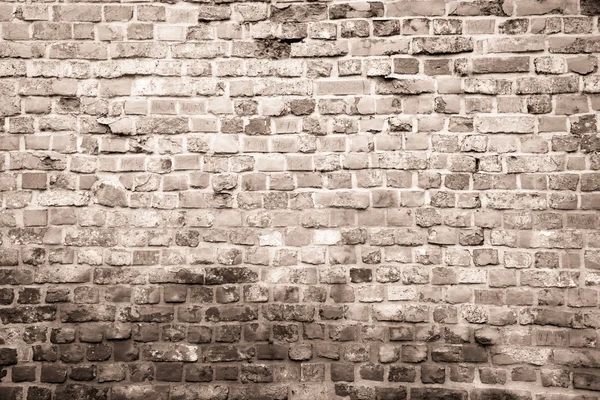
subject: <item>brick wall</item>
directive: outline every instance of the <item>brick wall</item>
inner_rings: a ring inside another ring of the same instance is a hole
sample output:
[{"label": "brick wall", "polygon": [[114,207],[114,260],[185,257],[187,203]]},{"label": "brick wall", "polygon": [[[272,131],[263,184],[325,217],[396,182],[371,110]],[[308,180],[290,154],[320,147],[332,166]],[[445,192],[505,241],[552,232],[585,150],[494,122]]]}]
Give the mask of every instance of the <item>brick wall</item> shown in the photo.
[{"label": "brick wall", "polygon": [[598,71],[600,0],[357,1],[255,2],[228,0],[143,2],[101,0],[23,3],[2,1],[0,7],[0,400],[332,400],[597,400],[600,389],[600,309],[600,146],[596,113],[600,108],[600,75]]}]

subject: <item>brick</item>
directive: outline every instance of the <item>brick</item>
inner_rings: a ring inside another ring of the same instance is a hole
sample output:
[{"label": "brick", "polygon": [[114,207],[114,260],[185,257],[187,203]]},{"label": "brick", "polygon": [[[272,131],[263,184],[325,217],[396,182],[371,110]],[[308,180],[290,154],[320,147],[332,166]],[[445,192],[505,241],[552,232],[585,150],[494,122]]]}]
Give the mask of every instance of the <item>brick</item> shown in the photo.
[{"label": "brick", "polygon": [[378,82],[376,90],[378,94],[409,94],[414,95],[424,93],[430,93],[434,91],[434,82],[432,79],[422,78],[398,78],[400,77],[384,81]]},{"label": "brick", "polygon": [[578,389],[594,390],[596,391],[600,390],[600,387],[598,383],[598,376],[593,374],[579,373],[575,373],[573,377],[573,386]]},{"label": "brick", "polygon": [[452,54],[466,52],[473,52],[473,44],[472,39],[467,37],[458,36],[456,37],[439,37],[417,38],[413,38],[411,42],[412,48],[412,54],[425,54],[429,55],[444,54]]},{"label": "brick", "polygon": [[323,20],[327,19],[327,8],[325,5],[317,4],[298,4],[300,5],[292,4],[294,5],[282,6],[271,6],[271,20],[274,22],[283,22],[287,23],[300,22],[310,22]]},{"label": "brick", "polygon": [[489,39],[487,41],[488,53],[521,53],[543,51],[545,47],[544,41],[541,37],[535,36],[518,36],[513,38],[505,38],[501,37]]},{"label": "brick", "polygon": [[390,3],[385,16],[389,17],[424,16],[434,16],[443,15],[445,11],[444,2],[436,0],[422,2],[420,1],[394,2]]},{"label": "brick", "polygon": [[290,57],[335,57],[344,55],[348,53],[348,43],[344,41],[340,42],[329,42],[321,44],[317,44],[313,42],[307,43],[292,43]]},{"label": "brick", "polygon": [[524,57],[495,57],[475,58],[472,62],[472,69],[474,73],[478,74],[501,73],[528,72],[529,70],[529,57],[522,56]]},{"label": "brick", "polygon": [[517,391],[501,389],[472,389],[471,392],[471,398],[478,399],[496,398],[509,397],[520,400],[529,400],[533,398],[530,393],[526,391]]},{"label": "brick", "polygon": [[95,22],[99,22],[101,19],[101,7],[99,6],[83,5],[76,4],[70,5],[53,6],[53,16],[56,21],[72,21]]},{"label": "brick", "polygon": [[465,390],[460,390],[437,388],[411,388],[410,391],[411,399],[420,400],[430,399],[433,400],[449,399],[464,400],[468,399],[468,394]]},{"label": "brick", "polygon": [[486,116],[482,115],[475,118],[475,126],[478,132],[485,133],[529,133],[533,132],[535,124],[535,120],[533,117],[523,116]]},{"label": "brick", "polygon": [[146,398],[156,400],[163,400],[168,399],[169,389],[165,386],[153,386],[131,385],[125,386],[115,386],[111,388],[111,395],[113,399],[118,400],[132,399],[133,400],[140,400]]},{"label": "brick", "polygon": [[578,89],[579,82],[577,78],[573,76],[569,76],[565,77],[546,77],[524,78],[517,79],[517,94],[539,94],[546,93],[550,94],[561,93],[572,93],[577,91]]}]

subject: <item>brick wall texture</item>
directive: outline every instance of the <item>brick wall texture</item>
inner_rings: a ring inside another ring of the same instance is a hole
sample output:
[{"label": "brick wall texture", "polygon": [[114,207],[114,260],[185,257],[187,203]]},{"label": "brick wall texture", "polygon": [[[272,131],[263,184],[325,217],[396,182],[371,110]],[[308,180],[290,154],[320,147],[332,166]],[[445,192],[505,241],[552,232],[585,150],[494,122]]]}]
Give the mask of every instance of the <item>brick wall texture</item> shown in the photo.
[{"label": "brick wall texture", "polygon": [[600,0],[514,0],[287,1],[199,0],[181,1],[79,0],[22,2],[0,1],[0,400],[599,400],[600,385],[600,140],[597,117],[600,106],[600,75],[598,71]]}]

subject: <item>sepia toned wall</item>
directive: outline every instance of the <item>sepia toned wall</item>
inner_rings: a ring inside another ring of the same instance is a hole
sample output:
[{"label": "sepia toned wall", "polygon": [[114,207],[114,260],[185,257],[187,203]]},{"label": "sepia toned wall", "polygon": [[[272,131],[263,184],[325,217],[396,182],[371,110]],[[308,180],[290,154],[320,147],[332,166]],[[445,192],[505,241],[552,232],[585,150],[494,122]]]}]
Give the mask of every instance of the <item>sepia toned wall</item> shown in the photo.
[{"label": "sepia toned wall", "polygon": [[9,400],[598,400],[600,396],[599,304],[600,266],[600,140],[596,113],[600,108],[600,76],[598,72],[600,0],[384,1],[114,1],[14,2],[1,0],[0,13],[0,400]]}]

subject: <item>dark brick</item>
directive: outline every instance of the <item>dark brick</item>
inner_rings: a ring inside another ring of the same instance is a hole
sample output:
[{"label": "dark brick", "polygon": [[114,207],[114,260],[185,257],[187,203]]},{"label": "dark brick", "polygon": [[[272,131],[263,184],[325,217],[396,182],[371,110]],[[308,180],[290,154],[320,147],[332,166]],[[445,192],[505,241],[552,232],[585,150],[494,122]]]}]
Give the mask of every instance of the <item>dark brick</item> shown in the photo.
[{"label": "dark brick", "polygon": [[463,390],[448,389],[438,388],[411,388],[410,391],[411,400],[468,400],[468,393]]},{"label": "dark brick", "polygon": [[78,366],[73,366],[69,374],[69,379],[77,381],[93,381],[96,377],[96,365],[80,365]]},{"label": "dark brick", "polygon": [[237,381],[239,376],[239,367],[235,366],[216,366],[215,380],[220,381]]},{"label": "dark brick", "polygon": [[407,389],[403,387],[375,387],[376,395],[376,400],[407,400]]},{"label": "dark brick", "polygon": [[600,14],[600,4],[594,0],[581,0],[580,2],[581,12],[583,15],[596,16]]},{"label": "dark brick", "polygon": [[529,392],[523,391],[501,389],[497,389],[471,389],[471,399],[476,400],[530,400],[533,398]]},{"label": "dark brick", "polygon": [[58,346],[52,345],[42,344],[44,345],[36,345],[32,346],[33,352],[33,361],[44,361],[53,362],[58,359]]},{"label": "dark brick", "polygon": [[3,288],[1,289],[0,290],[0,305],[10,305],[13,301],[15,296],[14,294],[14,290],[9,288]]},{"label": "dark brick", "polygon": [[349,363],[336,363],[330,363],[331,376],[331,380],[335,382],[341,381],[350,382],[354,382],[354,365]]},{"label": "dark brick", "polygon": [[0,398],[4,400],[4,399],[9,400],[21,400],[23,397],[23,388],[19,387],[0,387]]},{"label": "dark brick", "polygon": [[99,344],[88,345],[86,351],[86,358],[90,361],[105,361],[109,359],[112,355],[113,349],[110,345]]},{"label": "dark brick", "polygon": [[64,383],[67,378],[67,370],[66,366],[64,366],[53,364],[43,364],[41,368],[41,372],[40,381],[50,383]]},{"label": "dark brick", "polygon": [[181,382],[183,375],[183,363],[156,363],[155,368],[155,374],[156,380],[160,381],[175,382]]},{"label": "dark brick", "polygon": [[185,365],[185,381],[190,382],[212,382],[214,374],[213,367],[209,365],[202,365],[193,364],[189,365]]},{"label": "dark brick", "polygon": [[27,400],[51,400],[52,398],[52,393],[51,389],[44,387],[34,386],[32,386],[27,389]]},{"label": "dark brick", "polygon": [[583,389],[587,390],[600,391],[600,375],[591,374],[587,373],[575,372],[573,375],[573,387],[577,389]]},{"label": "dark brick", "polygon": [[0,318],[4,324],[20,323],[25,324],[41,323],[48,321],[53,321],[56,317],[57,309],[53,306],[19,306],[8,309],[0,309]]},{"label": "dark brick", "polygon": [[361,378],[366,380],[373,381],[383,381],[384,373],[384,369],[382,365],[374,364],[366,364],[360,366],[359,370],[359,374]]},{"label": "dark brick", "polygon": [[273,344],[257,344],[256,349],[257,359],[262,360],[281,360],[285,359],[287,354],[288,350],[287,346],[283,345]]},{"label": "dark brick", "polygon": [[218,268],[206,268],[205,284],[210,285],[219,285],[223,284],[246,283],[256,282],[258,280],[258,276],[256,272],[248,268],[242,267],[222,267]]},{"label": "dark brick", "polygon": [[243,383],[266,383],[273,382],[273,374],[272,367],[265,365],[241,365],[240,376],[240,381]]},{"label": "dark brick", "polygon": [[445,382],[445,369],[443,366],[433,365],[421,365],[421,379],[422,383],[429,384],[435,384],[433,383],[442,384]]},{"label": "dark brick", "polygon": [[69,384],[57,387],[55,394],[56,398],[75,398],[79,400],[106,400],[107,398],[108,388],[99,388],[91,386],[76,384]]},{"label": "dark brick", "polygon": [[154,381],[154,366],[146,364],[129,364],[129,374],[131,382],[139,382]]},{"label": "dark brick", "polygon": [[219,307],[211,307],[206,310],[206,320],[213,322],[225,322],[238,321],[245,322],[254,320],[258,318],[258,308],[251,306],[223,306]]},{"label": "dark brick", "polygon": [[406,366],[401,366],[391,365],[389,368],[388,381],[393,382],[414,382],[416,377],[416,370],[414,367]]},{"label": "dark brick", "polygon": [[117,362],[128,362],[135,361],[139,359],[139,350],[137,346],[134,342],[128,341],[117,341],[112,344],[114,351],[114,360]]},{"label": "dark brick", "polygon": [[0,348],[0,367],[3,366],[7,366],[17,364],[18,360],[17,355],[17,349],[9,348]]},{"label": "dark brick", "polygon": [[34,382],[36,378],[36,365],[28,365],[26,366],[14,366],[12,369],[12,382]]}]

